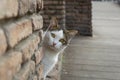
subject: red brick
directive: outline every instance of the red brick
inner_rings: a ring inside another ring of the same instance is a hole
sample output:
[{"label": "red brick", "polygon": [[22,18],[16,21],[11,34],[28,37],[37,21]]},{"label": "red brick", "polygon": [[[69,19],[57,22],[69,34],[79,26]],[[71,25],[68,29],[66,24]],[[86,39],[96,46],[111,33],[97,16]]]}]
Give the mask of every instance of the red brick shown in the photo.
[{"label": "red brick", "polygon": [[6,38],[4,33],[2,29],[0,27],[0,41],[1,39],[0,44],[0,56],[6,51],[7,45]]},{"label": "red brick", "polygon": [[15,47],[15,49],[21,52],[22,52],[23,63],[29,60],[30,60],[30,59],[33,54],[36,48],[37,49],[38,48],[38,44],[40,41],[40,39],[38,35],[33,34],[31,35],[26,39],[24,40]]},{"label": "red brick", "polygon": [[32,32],[32,25],[31,20],[26,19],[22,19],[14,23],[12,23],[3,27],[5,31],[7,38],[9,47],[13,48],[16,44],[24,38],[31,34]]},{"label": "red brick", "polygon": [[18,72],[22,61],[22,54],[19,52],[11,51],[6,54],[7,55],[1,56],[0,61],[0,79],[3,80],[12,80],[13,75],[17,72]]},{"label": "red brick", "polygon": [[42,29],[43,25],[43,19],[41,15],[35,15],[31,17],[33,26],[33,30],[37,30]]},{"label": "red brick", "polygon": [[30,75],[35,71],[35,63],[32,61],[27,62],[29,63],[24,64],[24,65],[19,72],[15,75],[14,76],[13,80],[27,80]]},{"label": "red brick", "polygon": [[13,17],[17,16],[18,10],[18,2],[17,1],[19,0],[0,0],[0,19]]}]

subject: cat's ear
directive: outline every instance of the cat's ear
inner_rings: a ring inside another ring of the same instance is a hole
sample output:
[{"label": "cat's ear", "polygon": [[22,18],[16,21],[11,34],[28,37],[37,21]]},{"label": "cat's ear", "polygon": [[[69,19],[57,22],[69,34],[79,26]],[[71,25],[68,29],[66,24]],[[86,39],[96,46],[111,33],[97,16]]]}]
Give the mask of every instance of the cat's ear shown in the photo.
[{"label": "cat's ear", "polygon": [[65,36],[67,40],[67,41],[71,38],[75,36],[78,32],[77,30],[64,30]]},{"label": "cat's ear", "polygon": [[77,30],[66,30],[66,33],[70,35],[70,36],[74,36],[79,32]]},{"label": "cat's ear", "polygon": [[56,17],[52,17],[50,21],[50,30],[59,30],[60,29],[60,25],[59,27],[57,19]]}]

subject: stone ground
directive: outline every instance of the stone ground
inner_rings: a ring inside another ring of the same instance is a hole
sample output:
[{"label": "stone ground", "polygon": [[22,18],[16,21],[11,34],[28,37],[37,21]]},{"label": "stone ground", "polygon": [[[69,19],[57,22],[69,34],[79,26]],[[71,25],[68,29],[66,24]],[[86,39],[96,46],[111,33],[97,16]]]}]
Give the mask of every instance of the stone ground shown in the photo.
[{"label": "stone ground", "polygon": [[72,41],[68,48],[65,50],[63,58],[62,71],[61,80],[120,80],[120,6],[114,3],[104,2],[93,2],[93,10],[92,8],[93,14],[93,37],[77,37],[74,39]]}]

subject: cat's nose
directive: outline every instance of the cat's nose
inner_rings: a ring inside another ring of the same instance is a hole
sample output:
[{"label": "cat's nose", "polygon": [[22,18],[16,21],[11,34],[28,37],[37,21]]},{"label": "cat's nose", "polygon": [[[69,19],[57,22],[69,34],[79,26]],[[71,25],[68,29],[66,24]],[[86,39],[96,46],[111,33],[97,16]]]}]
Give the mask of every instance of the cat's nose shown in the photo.
[{"label": "cat's nose", "polygon": [[53,46],[55,46],[57,44],[53,42]]}]

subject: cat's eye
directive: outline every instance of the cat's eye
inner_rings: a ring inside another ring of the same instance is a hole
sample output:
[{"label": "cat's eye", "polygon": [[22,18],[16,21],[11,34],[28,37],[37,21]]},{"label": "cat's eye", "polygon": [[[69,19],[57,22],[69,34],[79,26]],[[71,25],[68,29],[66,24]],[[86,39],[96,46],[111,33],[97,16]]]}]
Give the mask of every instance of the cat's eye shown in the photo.
[{"label": "cat's eye", "polygon": [[56,35],[52,33],[51,34],[51,35],[54,39],[56,36]]},{"label": "cat's eye", "polygon": [[66,41],[63,39],[58,40],[64,45],[66,44]]}]

